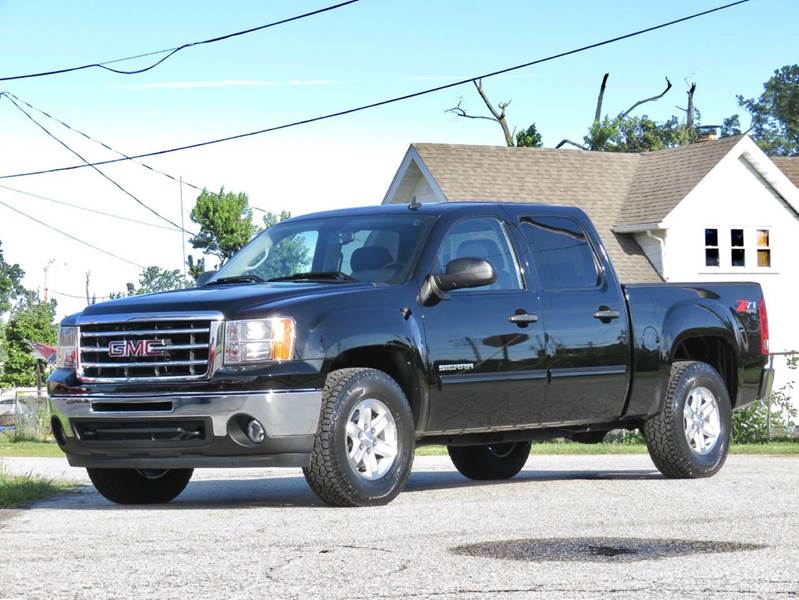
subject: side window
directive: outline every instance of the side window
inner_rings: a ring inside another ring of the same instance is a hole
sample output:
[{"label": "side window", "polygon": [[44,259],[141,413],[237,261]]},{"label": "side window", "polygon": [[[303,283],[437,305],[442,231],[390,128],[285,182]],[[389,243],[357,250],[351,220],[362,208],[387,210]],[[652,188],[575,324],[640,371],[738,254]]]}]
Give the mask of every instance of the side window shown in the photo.
[{"label": "side window", "polygon": [[525,217],[521,219],[521,230],[527,240],[543,289],[581,289],[595,287],[598,283],[598,272],[593,252],[584,232],[578,223],[572,219],[564,217],[545,217]]},{"label": "side window", "polygon": [[493,285],[477,288],[476,291],[487,290],[513,290],[522,288],[517,264],[507,236],[500,222],[493,218],[475,218],[460,221],[453,225],[444,238],[437,254],[437,267],[443,270],[449,262],[455,259],[468,257],[483,258],[492,264],[497,278]]}]

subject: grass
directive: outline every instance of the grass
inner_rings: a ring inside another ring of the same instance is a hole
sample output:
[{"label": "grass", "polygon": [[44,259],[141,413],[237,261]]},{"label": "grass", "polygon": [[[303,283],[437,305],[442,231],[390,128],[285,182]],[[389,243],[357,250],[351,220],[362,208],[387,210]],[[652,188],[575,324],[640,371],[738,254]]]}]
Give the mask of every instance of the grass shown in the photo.
[{"label": "grass", "polygon": [[4,436],[0,438],[0,457],[63,457],[64,455],[55,442],[51,441],[15,440],[11,437]]},{"label": "grass", "polygon": [[[615,454],[646,454],[647,450],[645,445],[641,443],[616,443],[582,444],[570,442],[547,442],[533,445],[532,453],[536,455],[592,455]],[[775,441],[769,443],[732,445],[731,454],[754,455],[799,455],[799,441]],[[446,446],[432,445],[419,447],[416,452],[416,456],[430,456],[447,455]]]},{"label": "grass", "polygon": [[75,484],[54,481],[31,475],[16,475],[8,474],[0,467],[0,509],[12,509],[27,505],[33,502],[49,498],[70,488]]}]

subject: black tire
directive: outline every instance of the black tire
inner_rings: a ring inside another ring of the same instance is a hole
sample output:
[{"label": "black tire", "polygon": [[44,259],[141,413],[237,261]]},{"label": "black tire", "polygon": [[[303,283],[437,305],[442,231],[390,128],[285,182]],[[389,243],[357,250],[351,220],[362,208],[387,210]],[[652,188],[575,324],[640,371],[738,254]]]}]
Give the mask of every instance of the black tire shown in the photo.
[{"label": "black tire", "polygon": [[448,446],[448,453],[454,465],[461,474],[468,478],[475,480],[495,480],[510,479],[519,473],[529,458],[532,442],[511,442],[494,445],[462,446]]},{"label": "black tire", "polygon": [[185,488],[192,477],[193,469],[140,470],[127,469],[87,468],[88,475],[98,492],[110,501],[123,505],[154,504],[166,503],[177,497]]},{"label": "black tire", "polygon": [[[414,418],[408,402],[400,386],[387,374],[378,370],[366,368],[349,368],[333,371],[328,375],[324,390],[319,426],[315,438],[309,466],[303,468],[303,472],[310,487],[319,498],[329,505],[343,507],[384,505],[394,499],[404,487],[411,470],[414,454]],[[397,450],[394,461],[386,473],[377,479],[370,480],[363,477],[352,467],[348,458],[346,427],[351,411],[361,400],[369,398],[378,400],[388,408],[394,419],[397,435]]]},{"label": "black tire", "polygon": [[[672,364],[670,375],[661,412],[645,421],[643,431],[650,457],[660,472],[668,478],[697,478],[713,476],[723,466],[729,450],[731,431],[731,402],[725,383],[717,371],[709,364],[692,361],[679,361]],[[691,392],[698,387],[706,388],[715,396],[719,417],[719,434],[715,443],[706,454],[697,453],[688,442],[684,423],[683,410]]]}]

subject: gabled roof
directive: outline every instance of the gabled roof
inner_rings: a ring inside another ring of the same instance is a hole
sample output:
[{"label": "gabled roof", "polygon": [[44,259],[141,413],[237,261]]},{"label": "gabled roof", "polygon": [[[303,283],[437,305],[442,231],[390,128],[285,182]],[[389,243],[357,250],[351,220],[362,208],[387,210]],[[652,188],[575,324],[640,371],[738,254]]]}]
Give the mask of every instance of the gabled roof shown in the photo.
[{"label": "gabled roof", "polygon": [[795,186],[799,187],[799,156],[795,156],[793,157],[771,157],[771,159],[776,165]]},{"label": "gabled roof", "polygon": [[679,203],[733,148],[745,136],[739,135],[653,152],[637,154],[638,165],[617,222],[616,226],[651,223],[660,223]]}]

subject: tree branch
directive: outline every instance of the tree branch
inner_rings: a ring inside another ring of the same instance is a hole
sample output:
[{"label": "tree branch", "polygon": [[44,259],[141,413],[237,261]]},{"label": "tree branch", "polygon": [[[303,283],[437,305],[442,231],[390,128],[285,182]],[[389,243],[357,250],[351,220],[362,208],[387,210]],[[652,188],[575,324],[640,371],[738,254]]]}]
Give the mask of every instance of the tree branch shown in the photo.
[{"label": "tree branch", "polygon": [[466,113],[465,109],[462,108],[462,97],[459,101],[457,106],[446,110],[444,112],[451,113],[464,118],[477,119],[481,119],[493,121],[497,120],[493,117],[486,116],[480,115],[473,115]]},{"label": "tree branch", "polygon": [[610,73],[605,73],[602,80],[599,93],[597,99],[594,119],[594,123],[600,121],[604,95],[608,78]]},{"label": "tree branch", "polygon": [[639,106],[646,103],[650,102],[655,101],[663,97],[672,87],[672,85],[668,78],[666,78],[667,85],[664,91],[657,95],[647,98],[638,101],[625,111],[619,114],[618,119],[624,119],[635,109]]},{"label": "tree branch", "polygon": [[478,79],[472,81],[486,106],[495,119],[501,126],[506,142],[507,146],[511,147],[514,146],[514,141],[511,133],[508,127],[505,115],[505,110],[510,103],[510,101],[498,104],[499,110],[495,108],[487,96],[482,85],[482,80]]},{"label": "tree branch", "polygon": [[565,145],[571,145],[579,149],[583,150],[587,150],[584,146],[573,141],[569,139],[564,139],[556,145],[556,149],[558,149]]}]

